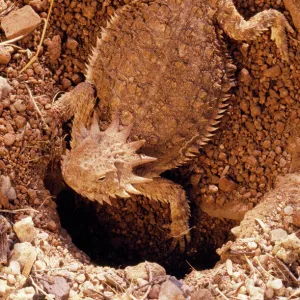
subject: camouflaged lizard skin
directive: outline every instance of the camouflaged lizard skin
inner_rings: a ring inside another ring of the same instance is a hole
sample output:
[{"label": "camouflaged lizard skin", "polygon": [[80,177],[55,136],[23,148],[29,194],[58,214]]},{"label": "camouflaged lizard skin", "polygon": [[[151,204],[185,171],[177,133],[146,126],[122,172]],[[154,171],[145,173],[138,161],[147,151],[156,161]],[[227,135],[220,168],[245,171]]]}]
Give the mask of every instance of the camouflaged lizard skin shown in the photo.
[{"label": "camouflaged lizard skin", "polygon": [[[254,39],[265,30],[271,29],[271,37],[275,42],[283,60],[288,61],[288,52],[286,38],[286,30],[293,31],[282,14],[275,10],[270,9],[257,14],[247,21],[238,13],[232,1],[226,0],[160,0],[146,1],[136,0],[120,9],[107,25],[92,52],[87,68],[86,81],[60,99],[54,108],[65,120],[74,115],[71,148],[62,159],[62,171],[64,179],[75,191],[93,201],[110,202],[109,198],[118,196],[128,198],[132,194],[141,194],[154,200],[166,202],[170,204],[172,222],[169,235],[172,239],[171,251],[179,244],[181,252],[190,238],[188,221],[190,212],[184,190],[178,185],[169,180],[158,177],[162,172],[176,167],[190,161],[198,153],[198,149],[207,143],[215,131],[226,108],[232,82],[231,77],[235,69],[231,63],[216,33],[217,23],[232,39],[249,41]],[[95,86],[99,102],[96,106],[91,85]]]}]

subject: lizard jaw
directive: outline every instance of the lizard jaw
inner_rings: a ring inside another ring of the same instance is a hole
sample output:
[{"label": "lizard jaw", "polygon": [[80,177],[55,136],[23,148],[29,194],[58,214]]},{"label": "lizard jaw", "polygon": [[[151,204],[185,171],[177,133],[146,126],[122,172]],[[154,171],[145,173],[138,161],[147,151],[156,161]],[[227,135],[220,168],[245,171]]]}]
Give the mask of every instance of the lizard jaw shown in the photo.
[{"label": "lizard jaw", "polygon": [[146,178],[135,175],[133,171],[134,167],[157,160],[156,158],[136,153],[144,144],[146,140],[131,141],[127,142],[131,130],[133,125],[130,125],[120,130],[119,119],[117,114],[111,123],[105,131],[101,131],[99,127],[97,114],[94,112],[92,124],[89,129],[82,125],[79,132],[72,132],[72,137],[75,133],[78,142],[71,150],[66,152],[62,162],[62,170],[63,176],[67,184],[77,192],[86,197],[92,201],[105,202],[109,203],[109,196],[117,196],[127,198],[132,194],[142,194],[134,186],[134,184],[145,183],[153,180],[150,178]]}]

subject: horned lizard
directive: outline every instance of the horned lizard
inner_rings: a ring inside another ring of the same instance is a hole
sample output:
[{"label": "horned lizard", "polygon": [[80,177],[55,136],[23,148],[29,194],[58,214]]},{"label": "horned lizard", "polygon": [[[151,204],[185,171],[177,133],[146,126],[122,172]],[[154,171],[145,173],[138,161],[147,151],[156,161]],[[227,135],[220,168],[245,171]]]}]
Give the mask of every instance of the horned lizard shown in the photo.
[{"label": "horned lizard", "polygon": [[[110,203],[110,197],[128,198],[133,194],[141,194],[152,199],[169,203],[171,214],[170,237],[172,237],[172,250],[179,244],[180,250],[184,251],[186,242],[190,241],[189,224],[189,205],[182,187],[160,176],[164,171],[175,168],[192,160],[200,148],[208,142],[217,128],[221,118],[226,109],[232,83],[231,75],[235,70],[217,36],[215,28],[216,23],[234,40],[252,40],[264,31],[271,27],[271,37],[275,42],[283,59],[288,61],[288,52],[286,38],[286,30],[293,31],[284,16],[278,11],[271,9],[260,12],[247,21],[238,13],[232,1],[228,0],[135,0],[118,10],[107,25],[92,52],[86,72],[86,82],[80,84],[71,92],[64,95],[53,107],[53,111],[64,121],[74,116],[72,131],[71,150],[66,152],[62,160],[62,172],[65,182],[78,193],[92,201],[106,202]],[[94,85],[99,101],[94,100]]]}]

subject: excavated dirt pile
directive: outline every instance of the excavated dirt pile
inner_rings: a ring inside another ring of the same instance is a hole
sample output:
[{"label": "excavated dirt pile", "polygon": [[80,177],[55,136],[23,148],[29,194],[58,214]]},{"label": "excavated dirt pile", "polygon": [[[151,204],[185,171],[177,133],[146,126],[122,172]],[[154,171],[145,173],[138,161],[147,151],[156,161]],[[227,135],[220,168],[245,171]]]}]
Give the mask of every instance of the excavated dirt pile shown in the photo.
[{"label": "excavated dirt pile", "polygon": [[[299,137],[300,95],[298,91],[300,74],[300,43],[299,24],[300,4],[298,0],[234,1],[238,10],[247,19],[259,12],[273,7],[284,14],[296,32],[288,35],[289,62],[283,61],[268,31],[251,43],[235,42],[224,34],[223,38],[236,69],[236,85],[229,100],[230,106],[211,142],[203,148],[193,164],[168,172],[164,176],[184,186],[191,206],[191,240],[184,254],[178,252],[169,253],[170,241],[168,237],[170,220],[169,205],[138,196],[128,199],[113,200],[112,206],[93,203],[81,197],[64,184],[60,172],[60,155],[69,147],[71,122],[64,124],[63,128],[54,128],[49,124],[48,113],[57,97],[84,81],[85,64],[101,29],[117,9],[130,1],[103,0],[95,1],[60,0],[52,3],[46,0],[14,1],[0,0],[1,41],[0,46],[0,209],[0,299],[161,299],[300,299],[300,253],[299,160],[300,146]],[[52,4],[54,4],[48,20],[47,15]],[[48,29],[43,31],[45,21]]]}]

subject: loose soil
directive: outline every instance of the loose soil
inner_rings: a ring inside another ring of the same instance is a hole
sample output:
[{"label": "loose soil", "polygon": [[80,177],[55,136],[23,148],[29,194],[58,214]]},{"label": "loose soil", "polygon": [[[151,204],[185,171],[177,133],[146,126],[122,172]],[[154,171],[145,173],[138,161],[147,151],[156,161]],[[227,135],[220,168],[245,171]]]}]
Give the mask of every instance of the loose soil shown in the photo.
[{"label": "loose soil", "polygon": [[[42,50],[37,61],[21,74],[21,70],[29,60],[31,54],[36,51],[42,32],[42,26],[16,43],[21,49],[11,47],[12,57],[8,65],[0,65],[1,76],[6,77],[13,89],[10,96],[0,102],[0,174],[9,176],[16,191],[16,198],[8,203],[1,200],[2,208],[11,210],[30,207],[36,209],[40,213],[24,212],[15,215],[3,214],[14,223],[30,213],[36,227],[49,233],[48,249],[58,248],[55,258],[59,257],[60,250],[65,251],[68,262],[74,260],[84,263],[74,274],[96,274],[99,270],[90,263],[90,259],[104,271],[106,266],[121,268],[147,260],[158,262],[166,268],[167,273],[181,277],[195,269],[211,268],[220,259],[215,253],[232,235],[229,230],[238,225],[244,213],[259,204],[266,193],[272,189],[278,176],[287,174],[291,171],[298,171],[298,153],[295,144],[299,133],[300,97],[298,92],[300,68],[300,52],[299,33],[288,37],[290,62],[282,62],[275,44],[271,40],[269,31],[251,43],[235,42],[224,35],[224,41],[236,67],[236,86],[233,91],[228,110],[211,142],[201,150],[200,156],[190,165],[168,172],[163,175],[183,185],[187,193],[192,210],[190,223],[192,239],[184,254],[177,252],[169,254],[170,241],[167,237],[170,220],[168,205],[137,196],[127,200],[118,199],[111,205],[92,203],[73,192],[62,181],[59,167],[60,155],[68,145],[71,124],[67,123],[64,127],[54,131],[46,125],[45,116],[58,92],[66,92],[84,80],[84,72],[90,51],[101,29],[118,8],[131,1],[81,1],[58,0],[54,5]],[[242,15],[248,18],[263,10],[274,8],[284,13],[291,25],[293,21],[281,1],[238,1],[234,3]],[[46,18],[49,5],[45,0],[7,2],[8,7],[21,7],[29,3],[41,17]],[[212,275],[193,272],[187,278],[187,284],[193,287],[207,287],[203,282]],[[74,278],[69,280],[72,289],[76,294],[85,281],[74,284]],[[28,87],[43,116],[42,118],[29,97]],[[120,294],[119,287],[109,291],[115,295]],[[1,32],[2,41],[7,38]],[[95,295],[90,299],[98,299]]]}]

